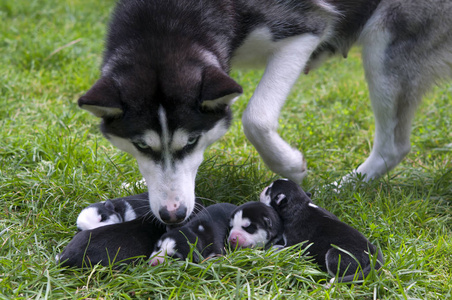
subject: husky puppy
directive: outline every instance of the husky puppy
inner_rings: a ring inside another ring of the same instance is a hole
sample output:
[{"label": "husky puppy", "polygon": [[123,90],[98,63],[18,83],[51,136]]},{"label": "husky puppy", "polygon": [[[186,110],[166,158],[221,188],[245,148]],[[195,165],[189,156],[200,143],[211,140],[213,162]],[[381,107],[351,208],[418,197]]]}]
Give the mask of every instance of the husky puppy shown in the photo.
[{"label": "husky puppy", "polygon": [[[164,262],[166,256],[177,258],[184,260],[189,256],[191,249],[190,244],[194,244],[198,252],[205,258],[224,253],[225,242],[227,237],[229,220],[232,212],[238,207],[228,203],[212,204],[200,212],[183,226],[179,228],[173,229],[164,234],[158,241],[155,247],[154,252],[150,255],[151,259],[150,264],[154,266]],[[198,263],[201,259],[195,251],[193,251],[193,261]]]},{"label": "husky puppy", "polygon": [[110,264],[121,262],[124,263],[131,263],[141,258],[147,259],[152,252],[157,241],[166,231],[166,225],[155,219],[156,218],[140,217],[131,221],[85,230],[78,232],[71,241],[65,248],[61,254],[57,256],[57,260],[62,266],[77,267],[88,267],[99,264],[106,266]]},{"label": "husky puppy", "polygon": [[206,148],[225,134],[231,122],[231,105],[243,88],[228,75],[231,66],[266,66],[263,76],[248,104],[242,118],[245,133],[270,169],[299,183],[307,174],[305,157],[281,138],[277,132],[279,114],[290,91],[301,72],[308,73],[328,57],[338,54],[346,57],[352,45],[358,41],[362,44],[363,63],[375,118],[376,131],[373,147],[369,157],[355,170],[367,180],[377,178],[396,166],[410,150],[411,121],[422,97],[434,83],[452,75],[452,1],[438,0],[310,0],[288,1],[253,0],[152,0],[120,0],[115,8],[109,27],[101,70],[101,77],[78,101],[79,106],[102,118],[101,131],[114,145],[134,156],[150,191],[149,199],[152,212],[164,223],[180,223],[190,215],[194,206],[194,188],[196,174]]},{"label": "husky puppy", "polygon": [[[377,260],[374,268],[378,269],[385,263],[381,252],[358,231],[350,226],[338,220],[336,216],[326,210],[315,205],[303,190],[295,182],[288,180],[277,180],[263,190],[260,196],[260,201],[274,208],[282,218],[284,225],[284,235],[285,246],[290,246],[307,241],[308,251],[319,265],[332,276],[339,274],[338,282],[350,282],[356,280],[363,280],[370,272],[372,268],[369,255],[377,255]],[[356,279],[355,273],[360,270]],[[333,245],[341,249],[336,249]]]},{"label": "husky puppy", "polygon": [[148,192],[136,195],[113,199],[109,199],[105,201],[92,204],[86,208],[83,209],[79,215],[76,222],[78,230],[87,230],[96,228],[102,226],[125,222],[136,219],[138,217],[151,214],[149,203]]},{"label": "husky puppy", "polygon": [[281,219],[276,211],[272,208],[260,202],[249,202],[240,206],[232,213],[229,224],[230,232],[228,240],[233,248],[239,247],[243,248],[258,247],[263,247],[267,248],[281,241],[283,232],[283,225]]}]

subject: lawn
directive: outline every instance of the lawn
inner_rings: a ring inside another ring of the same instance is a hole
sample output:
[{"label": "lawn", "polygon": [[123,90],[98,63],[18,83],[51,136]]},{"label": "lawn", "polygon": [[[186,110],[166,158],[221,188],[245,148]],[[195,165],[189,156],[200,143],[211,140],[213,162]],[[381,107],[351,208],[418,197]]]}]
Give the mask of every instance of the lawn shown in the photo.
[{"label": "lawn", "polygon": [[[280,123],[280,134],[295,147],[303,149],[308,161],[309,175],[302,186],[314,194],[313,201],[334,213],[341,219],[359,230],[382,249],[386,262],[380,277],[371,276],[362,286],[335,285],[331,288],[323,287],[329,275],[321,272],[299,249],[288,249],[280,252],[249,250],[232,252],[224,257],[197,264],[181,262],[151,268],[145,263],[119,270],[97,266],[88,270],[61,269],[53,260],[76,232],[75,221],[81,209],[94,202],[144,192],[146,187],[135,184],[141,177],[134,159],[110,145],[100,132],[97,119],[77,106],[77,100],[98,77],[106,25],[115,1],[61,0],[0,0],[0,298],[5,299],[168,299],[243,299],[452,299],[452,85],[448,83],[436,88],[428,94],[418,110],[413,126],[412,151],[398,167],[381,179],[354,187],[346,185],[338,195],[326,186],[363,162],[371,150],[374,126],[358,48],[353,49],[348,59],[333,59],[314,72],[300,78],[284,108]],[[228,202],[239,204],[257,199],[262,188],[278,177],[267,169],[243,134],[240,117],[262,73],[261,71],[233,71],[232,76],[243,86],[245,92],[233,106],[235,118],[230,131],[207,151],[197,177],[196,194],[213,202]]]}]

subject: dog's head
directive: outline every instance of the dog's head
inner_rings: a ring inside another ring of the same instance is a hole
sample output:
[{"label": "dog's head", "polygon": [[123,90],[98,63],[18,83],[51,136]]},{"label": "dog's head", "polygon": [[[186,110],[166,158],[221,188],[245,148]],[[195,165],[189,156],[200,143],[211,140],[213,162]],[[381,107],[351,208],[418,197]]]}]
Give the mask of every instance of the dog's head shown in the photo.
[{"label": "dog's head", "polygon": [[263,190],[260,196],[260,201],[265,204],[272,207],[282,216],[289,214],[295,209],[308,205],[312,202],[310,198],[310,193],[303,192],[303,189],[294,182],[290,180],[284,179],[280,179],[275,181]]},{"label": "dog's head", "polygon": [[230,232],[228,240],[232,247],[250,248],[255,247],[264,247],[266,244],[275,242],[282,237],[283,229],[282,221],[274,209],[259,202],[248,202],[238,207],[232,214],[229,225],[230,229]]},{"label": "dog's head", "polygon": [[182,53],[172,53],[163,55],[160,61],[150,59],[151,54],[142,54],[137,48],[123,53],[109,53],[110,57],[105,59],[101,77],[78,102],[79,106],[102,118],[101,129],[104,135],[118,148],[131,154],[136,158],[140,170],[148,185],[150,206],[154,215],[167,224],[181,223],[192,213],[194,205],[194,187],[197,170],[203,159],[203,154],[206,148],[225,134],[230,124],[231,116],[230,105],[236,97],[242,93],[242,88],[231,78],[222,69],[212,56],[200,51],[187,49]]}]

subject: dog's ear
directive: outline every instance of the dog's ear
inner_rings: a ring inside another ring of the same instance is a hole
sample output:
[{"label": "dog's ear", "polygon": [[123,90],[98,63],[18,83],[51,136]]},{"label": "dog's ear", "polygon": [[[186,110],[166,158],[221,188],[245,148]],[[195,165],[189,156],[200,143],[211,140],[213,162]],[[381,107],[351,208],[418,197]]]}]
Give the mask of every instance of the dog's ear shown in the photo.
[{"label": "dog's ear", "polygon": [[91,88],[86,94],[79,98],[78,105],[83,109],[87,110],[96,116],[101,118],[108,117],[115,117],[121,115],[123,111],[120,101],[120,97],[119,92],[114,82],[111,78],[107,77],[101,77]]},{"label": "dog's ear", "polygon": [[286,195],[281,193],[281,194],[276,195],[274,198],[274,200],[277,206],[279,206],[283,204],[288,201],[287,200]]},{"label": "dog's ear", "polygon": [[113,202],[109,199],[105,201],[104,205],[107,210],[114,212],[115,210],[115,206]]},{"label": "dog's ear", "polygon": [[263,219],[268,228],[272,228],[273,225],[271,219],[267,217],[263,217]]},{"label": "dog's ear", "polygon": [[243,93],[242,87],[237,83],[225,72],[219,68],[213,66],[209,66],[204,69],[203,76],[202,86],[200,98],[203,108],[209,110],[214,110],[230,105],[239,95]]}]

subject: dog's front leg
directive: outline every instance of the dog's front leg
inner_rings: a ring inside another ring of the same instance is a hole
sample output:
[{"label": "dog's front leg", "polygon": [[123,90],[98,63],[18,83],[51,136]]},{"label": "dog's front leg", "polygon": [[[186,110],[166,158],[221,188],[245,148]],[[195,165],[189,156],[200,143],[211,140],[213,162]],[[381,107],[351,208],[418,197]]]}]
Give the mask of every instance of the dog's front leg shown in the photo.
[{"label": "dog's front leg", "polygon": [[277,49],[273,52],[269,59],[266,69],[262,78],[248,104],[242,118],[245,134],[257,150],[268,167],[273,171],[300,184],[307,173],[306,161],[301,152],[293,148],[277,134],[278,121],[281,109],[291,89],[307,62],[310,56],[320,42],[320,37],[312,34],[304,34],[299,36],[288,38],[279,42]]}]

